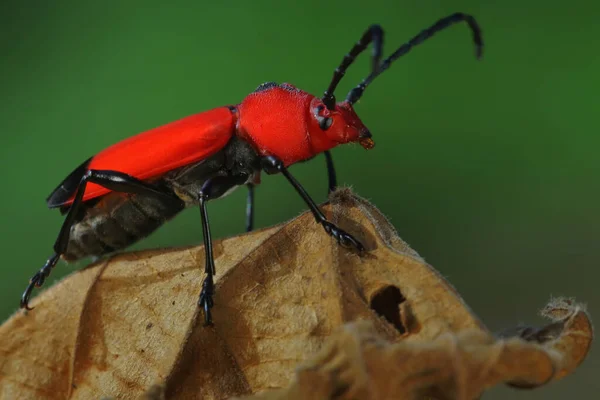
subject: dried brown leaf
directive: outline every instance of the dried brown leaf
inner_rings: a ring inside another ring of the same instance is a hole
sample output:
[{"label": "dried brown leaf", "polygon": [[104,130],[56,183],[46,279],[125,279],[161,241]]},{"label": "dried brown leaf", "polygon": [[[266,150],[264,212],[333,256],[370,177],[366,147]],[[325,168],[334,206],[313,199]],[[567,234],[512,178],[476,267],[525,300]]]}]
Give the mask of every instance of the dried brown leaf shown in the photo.
[{"label": "dried brown leaf", "polygon": [[[549,308],[561,328],[533,331],[536,344],[527,342],[527,336],[496,341],[448,283],[399,238],[393,228],[374,206],[345,190],[337,192],[325,210],[331,219],[365,243],[368,253],[362,257],[340,247],[317,226],[308,212],[285,224],[214,243],[217,269],[214,327],[204,327],[196,304],[203,276],[204,255],[202,247],[129,253],[110,258],[77,272],[37,297],[32,303],[37,309],[27,314],[19,312],[0,327],[0,397],[25,399],[66,398],[222,399],[292,385],[266,395],[301,399],[302,393],[340,394],[344,398],[407,398],[429,392],[441,398],[470,398],[492,384],[505,381],[520,385],[537,385],[571,372],[586,356],[592,336],[590,321],[584,311],[573,312],[573,304]],[[383,362],[390,370],[374,380],[372,370]],[[296,375],[295,366],[310,359],[309,363]],[[324,343],[341,329],[342,333],[323,349]],[[346,325],[360,319],[362,323]]]},{"label": "dried brown leaf", "polygon": [[542,340],[529,341],[519,337],[497,339],[485,331],[471,328],[460,332],[446,332],[429,341],[419,342],[402,341],[395,343],[383,340],[370,323],[363,321],[346,324],[338,335],[329,341],[318,354],[299,368],[294,381],[288,388],[240,398],[246,400],[259,400],[360,399],[394,399],[401,400],[430,398],[466,400],[479,398],[484,390],[497,384],[505,382],[521,387],[534,387],[561,378],[572,371],[583,360],[591,342],[591,326],[584,310],[578,305],[567,299],[559,299],[549,303],[545,310],[561,315],[560,319],[539,330],[553,329],[553,335]]}]

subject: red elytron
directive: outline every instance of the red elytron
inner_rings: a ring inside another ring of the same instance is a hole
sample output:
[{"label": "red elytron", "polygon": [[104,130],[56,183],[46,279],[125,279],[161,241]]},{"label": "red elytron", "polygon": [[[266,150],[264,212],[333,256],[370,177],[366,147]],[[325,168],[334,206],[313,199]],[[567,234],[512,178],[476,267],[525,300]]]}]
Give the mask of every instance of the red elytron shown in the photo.
[{"label": "red elytron", "polygon": [[[234,116],[227,107],[222,107],[193,115],[137,135],[124,140],[111,146],[94,156],[89,164],[87,169],[100,170],[114,170],[124,173],[141,180],[155,178],[169,171],[201,161],[211,156],[224,148],[233,135]],[[110,192],[112,190],[91,182],[87,187],[82,200],[86,201]],[[72,197],[60,205],[71,204],[74,198]]]},{"label": "red elytron", "polygon": [[[50,194],[46,202],[50,208],[60,208],[66,217],[54,246],[54,253],[31,279],[21,299],[21,307],[29,309],[28,303],[34,287],[42,285],[60,258],[70,261],[89,256],[101,256],[124,248],[146,236],[187,206],[196,205],[200,207],[206,256],[205,275],[198,304],[204,311],[206,324],[211,323],[215,269],[206,203],[229,193],[238,186],[248,186],[247,230],[252,230],[254,185],[260,182],[260,172],[283,174],[308,205],[318,223],[343,246],[362,252],[364,248],[358,240],[329,221],[286,167],[324,153],[326,157],[330,191],[336,187],[335,173],[329,150],[340,144],[358,142],[367,150],[375,146],[370,134],[354,110],[354,106],[370,83],[397,59],[437,32],[457,22],[465,21],[472,31],[477,57],[481,56],[483,46],[480,29],[473,17],[458,12],[440,20],[411,39],[382,61],[383,31],[379,25],[372,25],[344,58],[334,73],[331,83],[320,99],[289,84],[264,83],[237,105],[217,108],[187,117],[129,138],[106,149],[82,163]],[[371,73],[349,93],[344,101],[336,102],[334,93],[347,68],[371,42],[373,46]]]}]

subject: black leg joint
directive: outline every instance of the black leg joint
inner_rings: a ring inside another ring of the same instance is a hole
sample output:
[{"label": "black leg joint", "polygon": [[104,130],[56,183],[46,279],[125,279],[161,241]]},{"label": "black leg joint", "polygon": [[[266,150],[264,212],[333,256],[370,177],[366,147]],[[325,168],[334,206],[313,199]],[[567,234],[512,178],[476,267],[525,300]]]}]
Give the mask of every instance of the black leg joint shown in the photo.
[{"label": "black leg joint", "polygon": [[274,174],[282,172],[285,168],[284,163],[278,158],[274,156],[266,156],[261,159],[261,165],[264,171],[268,174]]}]

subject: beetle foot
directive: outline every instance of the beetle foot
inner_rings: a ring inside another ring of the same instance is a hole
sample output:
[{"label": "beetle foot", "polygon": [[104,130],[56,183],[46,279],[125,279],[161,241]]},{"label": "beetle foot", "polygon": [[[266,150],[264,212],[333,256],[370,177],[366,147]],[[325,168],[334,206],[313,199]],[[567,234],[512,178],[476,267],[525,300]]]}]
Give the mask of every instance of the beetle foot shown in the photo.
[{"label": "beetle foot", "polygon": [[339,244],[345,248],[353,248],[357,251],[362,254],[365,250],[364,246],[357,239],[334,224],[328,221],[324,221],[322,224],[326,232],[331,236],[336,239]]},{"label": "beetle foot", "polygon": [[45,277],[42,271],[38,271],[30,280],[28,285],[22,295],[20,303],[20,308],[25,309],[29,311],[34,309],[31,307],[29,307],[29,302],[34,288],[42,286],[44,282]]},{"label": "beetle foot", "polygon": [[56,264],[60,257],[58,253],[55,253],[49,258],[41,269],[31,278],[27,287],[23,293],[21,299],[20,304],[20,308],[28,310],[34,309],[28,306],[32,292],[35,287],[40,287],[44,284],[45,280],[50,274],[53,268]]},{"label": "beetle foot", "polygon": [[211,310],[214,304],[213,298],[214,288],[214,284],[212,275],[208,275],[205,279],[202,285],[202,288],[198,303],[198,306],[204,310],[205,320],[205,326],[212,325],[212,321]]}]

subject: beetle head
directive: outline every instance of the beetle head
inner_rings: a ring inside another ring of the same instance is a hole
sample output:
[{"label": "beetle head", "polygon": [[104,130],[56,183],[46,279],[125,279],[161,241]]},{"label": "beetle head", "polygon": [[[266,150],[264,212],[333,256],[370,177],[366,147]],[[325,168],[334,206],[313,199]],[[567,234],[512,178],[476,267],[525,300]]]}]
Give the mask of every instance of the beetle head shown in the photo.
[{"label": "beetle head", "polygon": [[[322,99],[314,97],[310,104],[310,121],[311,131],[320,130],[328,141],[333,142],[333,145],[342,144],[352,142],[357,142],[366,149],[370,149],[374,147],[374,143],[370,132],[362,122],[354,110],[353,105],[347,101],[337,103],[333,109],[327,108]],[[312,135],[313,140],[322,135]]]},{"label": "beetle head", "polygon": [[[447,17],[441,19],[431,26],[424,30],[402,45],[388,57],[382,61],[384,32],[379,25],[371,25],[360,39],[344,57],[342,61],[335,70],[329,85],[324,93],[318,106],[324,105],[324,110],[317,108],[319,114],[315,118],[320,121],[321,126],[331,125],[327,134],[332,140],[342,143],[357,141],[364,147],[368,149],[374,145],[369,132],[364,126],[354,111],[353,106],[362,96],[366,88],[396,60],[427,39],[431,37],[437,32],[459,22],[466,22],[471,30],[477,58],[481,58],[483,46],[480,27],[472,16],[462,13],[455,13]],[[373,51],[371,59],[371,73],[349,92],[345,101],[336,103],[335,90],[342,79],[345,75],[348,68],[355,60],[359,54],[366,50],[371,42],[373,46]]]}]

